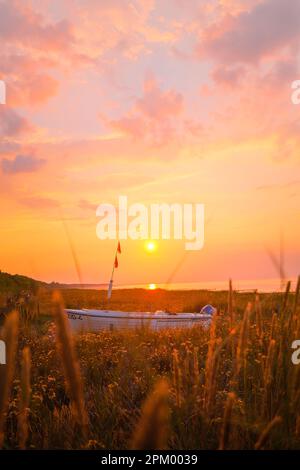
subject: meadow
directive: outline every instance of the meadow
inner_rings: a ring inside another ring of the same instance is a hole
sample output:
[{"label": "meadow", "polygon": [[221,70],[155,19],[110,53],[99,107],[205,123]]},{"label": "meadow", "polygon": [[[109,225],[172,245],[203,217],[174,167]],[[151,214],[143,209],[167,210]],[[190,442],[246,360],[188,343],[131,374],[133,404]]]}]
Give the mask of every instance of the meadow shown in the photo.
[{"label": "meadow", "polygon": [[7,449],[208,449],[300,449],[300,367],[291,362],[293,340],[300,339],[299,281],[295,292],[291,293],[289,283],[285,293],[263,294],[234,292],[230,284],[227,292],[193,291],[147,291],[142,289],[114,291],[109,308],[144,310],[197,311],[209,301],[219,309],[208,330],[198,326],[191,329],[165,330],[157,332],[145,328],[126,332],[106,331],[71,336],[62,307],[106,307],[105,292],[73,289],[62,289],[59,293],[40,285],[29,298],[19,299],[13,313],[3,309],[1,337],[7,344],[7,366],[0,365],[0,446]]}]

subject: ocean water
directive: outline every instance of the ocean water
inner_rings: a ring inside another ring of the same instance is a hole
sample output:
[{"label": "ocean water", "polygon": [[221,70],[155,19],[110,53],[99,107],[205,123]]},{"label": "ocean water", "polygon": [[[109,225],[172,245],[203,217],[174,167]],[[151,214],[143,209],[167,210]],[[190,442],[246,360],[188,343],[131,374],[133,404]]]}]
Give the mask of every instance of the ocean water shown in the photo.
[{"label": "ocean water", "polygon": [[[233,280],[233,289],[240,291],[251,291],[256,290],[259,292],[279,292],[285,289],[286,281],[283,285],[280,279],[276,278],[271,279],[242,280]],[[167,285],[165,284],[156,284],[156,287],[171,290],[195,290],[200,289],[217,290],[228,290],[228,280],[224,281],[214,281],[192,282],[171,283]],[[134,285],[115,285],[114,289],[129,288],[148,288],[149,284],[138,284]],[[297,278],[290,278],[292,291],[296,288]]]}]

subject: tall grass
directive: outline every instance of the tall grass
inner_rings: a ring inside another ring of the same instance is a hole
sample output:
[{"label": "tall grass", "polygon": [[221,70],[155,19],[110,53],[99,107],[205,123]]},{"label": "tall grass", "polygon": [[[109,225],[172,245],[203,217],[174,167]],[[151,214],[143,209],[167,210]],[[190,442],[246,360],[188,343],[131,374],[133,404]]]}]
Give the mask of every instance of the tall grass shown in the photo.
[{"label": "tall grass", "polygon": [[19,445],[20,449],[25,449],[28,437],[28,418],[30,401],[31,389],[30,377],[31,361],[31,354],[29,348],[25,347],[22,352],[21,378],[21,383],[20,406],[18,423],[19,435]]},{"label": "tall grass", "polygon": [[275,416],[269,424],[268,422],[268,424],[259,437],[258,441],[255,444],[255,450],[259,450],[263,448],[263,446],[268,438],[273,428],[278,425],[282,422],[282,418],[278,416]]},{"label": "tall grass", "polygon": [[[8,448],[60,448],[161,449],[300,449],[300,367],[291,363],[291,343],[300,337],[299,281],[294,294],[289,284],[283,294],[238,294],[230,283],[228,293],[203,295],[202,303],[209,301],[218,307],[209,328],[197,327],[190,329],[166,330],[157,332],[147,329],[126,332],[108,331],[72,336],[63,308],[63,301],[56,295],[52,303],[55,323],[49,322],[41,328],[38,322],[20,333],[20,366],[15,369],[18,326],[18,315],[14,313],[8,316],[2,331],[2,337],[10,345],[7,351],[8,366],[0,369],[0,420],[1,444]],[[143,310],[144,300],[134,308]]]},{"label": "tall grass", "polygon": [[232,419],[232,411],[234,403],[236,399],[236,397],[234,393],[230,392],[228,395],[225,407],[222,426],[220,438],[220,441],[219,450],[225,450],[227,447],[230,437],[230,432]]},{"label": "tall grass", "polygon": [[15,311],[8,315],[2,329],[1,336],[6,346],[6,364],[0,366],[0,449],[3,445],[4,435],[4,429],[6,413],[11,390],[12,383],[14,375],[15,363],[15,359],[18,337],[18,328],[19,320],[18,313]]},{"label": "tall grass", "polygon": [[169,389],[168,384],[165,380],[161,380],[155,387],[153,391],[148,398],[142,409],[142,414],[133,435],[132,449],[141,450],[145,449],[148,450],[167,449],[168,428],[169,412],[168,403]]},{"label": "tall grass", "polygon": [[80,370],[79,364],[77,359],[73,342],[73,338],[70,329],[64,310],[63,303],[60,294],[56,292],[53,296],[53,310],[56,327],[56,341],[59,354],[60,355],[65,377],[67,389],[71,400],[72,409],[75,418],[84,434],[86,433],[87,420],[87,416],[84,403],[83,385]]}]

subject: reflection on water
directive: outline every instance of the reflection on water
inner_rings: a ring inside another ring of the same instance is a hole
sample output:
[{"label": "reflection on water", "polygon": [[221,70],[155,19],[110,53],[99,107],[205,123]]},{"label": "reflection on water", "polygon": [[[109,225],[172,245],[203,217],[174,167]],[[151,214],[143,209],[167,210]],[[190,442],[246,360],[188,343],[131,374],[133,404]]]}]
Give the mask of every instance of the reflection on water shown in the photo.
[{"label": "reflection on water", "polygon": [[[277,278],[272,279],[243,280],[233,280],[233,285],[235,290],[244,291],[257,289],[260,292],[270,292],[281,291],[281,281]],[[195,290],[199,289],[218,290],[228,290],[228,281],[208,281],[204,282],[178,283],[172,283],[168,285],[164,284],[156,284],[156,288],[165,288],[171,290]],[[148,284],[138,284],[134,285],[124,285],[114,286],[118,289],[125,288],[148,288]],[[295,289],[297,280],[297,278],[290,278],[292,285],[292,289]]]},{"label": "reflection on water", "polygon": [[[243,291],[256,290],[259,292],[272,292],[281,291],[281,281],[277,277],[272,279],[241,280],[233,280],[233,284],[234,290]],[[197,290],[201,289],[214,290],[228,290],[228,280],[223,281],[215,281],[189,282],[162,284],[156,283],[154,287],[171,290]],[[77,285],[73,284],[68,286],[74,288],[97,289],[107,289],[107,284],[93,284]],[[120,285],[114,285],[114,289],[142,288],[149,289],[149,284],[132,284],[128,285],[124,284]],[[292,283],[291,290],[295,289],[297,281],[297,277],[288,278]]]}]

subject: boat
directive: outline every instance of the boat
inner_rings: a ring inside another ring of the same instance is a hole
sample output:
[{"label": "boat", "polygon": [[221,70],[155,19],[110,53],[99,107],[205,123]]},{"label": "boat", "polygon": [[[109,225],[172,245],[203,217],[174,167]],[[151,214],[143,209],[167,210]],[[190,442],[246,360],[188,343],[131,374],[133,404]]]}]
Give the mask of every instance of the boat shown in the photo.
[{"label": "boat", "polygon": [[132,329],[149,328],[154,330],[158,330],[166,328],[188,328],[201,325],[205,327],[209,326],[212,317],[212,313],[169,313],[162,311],[152,312],[130,312],[107,310],[77,309],[65,309],[71,328],[75,332],[107,330],[121,330]]},{"label": "boat", "polygon": [[[160,310],[155,312],[139,312],[137,311],[129,312],[109,310],[85,309],[66,309],[65,311],[73,331],[77,332],[84,331],[97,331],[105,329],[113,330],[115,329],[122,330],[127,329],[150,328],[154,330],[159,330],[163,328],[186,328],[193,327],[197,325],[208,327],[212,317],[216,310],[214,307],[208,304],[203,307],[199,313],[171,313]],[[113,285],[113,280],[115,269],[119,267],[118,254],[121,254],[121,248],[120,241],[118,241],[114,259],[110,281],[108,285],[107,300],[109,302],[111,298]]]}]

